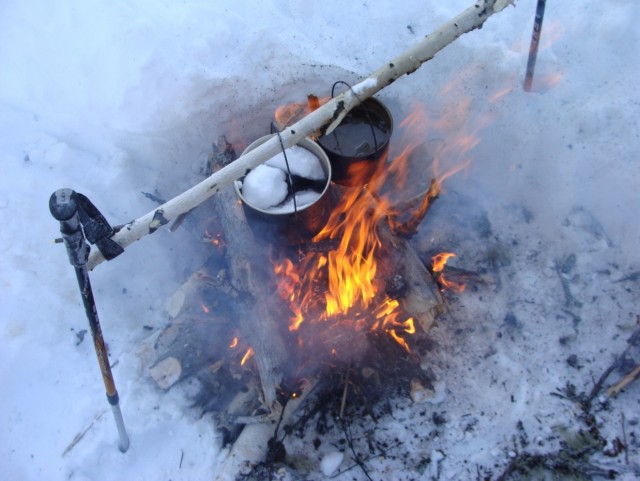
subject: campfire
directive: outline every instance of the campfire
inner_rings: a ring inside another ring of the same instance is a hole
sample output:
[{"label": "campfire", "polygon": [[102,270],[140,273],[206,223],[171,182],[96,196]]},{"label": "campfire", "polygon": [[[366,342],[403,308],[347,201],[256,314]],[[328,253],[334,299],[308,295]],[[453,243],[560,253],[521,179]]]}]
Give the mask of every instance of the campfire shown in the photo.
[{"label": "campfire", "polygon": [[[460,155],[460,147],[474,144],[462,128],[453,140],[454,165],[446,157],[452,150],[438,142],[427,142],[430,130],[438,132],[424,107],[418,104],[400,124],[388,150],[364,169],[353,169],[342,184],[332,182],[326,193],[324,221],[320,226],[303,222],[305,213],[254,217],[252,208],[237,199],[243,186],[224,189],[205,207],[192,213],[204,241],[211,246],[209,258],[168,301],[168,311],[173,321],[155,340],[149,351],[151,377],[164,389],[195,375],[204,385],[197,404],[216,415],[227,441],[237,446],[254,445],[262,439],[263,459],[275,448],[266,441],[276,439],[286,423],[300,421],[297,406],[304,406],[306,412],[321,406],[332,406],[339,418],[347,419],[366,405],[371,410],[379,400],[399,394],[420,403],[437,395],[432,374],[420,366],[429,332],[446,305],[443,292],[461,293],[466,286],[460,280],[450,280],[445,263],[456,254],[441,251],[426,258],[410,242],[449,177],[469,166],[469,158]],[[222,168],[236,158],[234,147],[221,136],[209,158],[211,172]],[[239,455],[230,457],[240,463],[248,461]],[[327,399],[341,400],[336,406]]]}]

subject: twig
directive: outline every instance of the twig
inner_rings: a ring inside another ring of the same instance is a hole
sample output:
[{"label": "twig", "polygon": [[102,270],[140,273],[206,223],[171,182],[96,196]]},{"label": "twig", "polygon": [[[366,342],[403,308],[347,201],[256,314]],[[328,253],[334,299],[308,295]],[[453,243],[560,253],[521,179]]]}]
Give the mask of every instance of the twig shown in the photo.
[{"label": "twig", "polygon": [[553,473],[566,475],[571,474],[590,477],[598,476],[610,479],[617,474],[615,470],[603,468],[593,465],[579,459],[579,456],[568,456],[563,450],[548,454],[532,454],[525,452],[513,458],[501,474],[495,481],[507,481],[511,476],[517,472],[528,472],[529,470],[538,468]]},{"label": "twig", "polygon": [[[338,471],[334,474],[330,476],[330,479],[334,479],[351,470],[360,465],[356,461],[355,463],[343,469]],[[368,461],[382,455],[385,456],[385,451],[381,452],[383,453],[377,454],[373,454],[362,459],[361,461],[364,462]],[[387,451],[394,448],[398,447],[402,444],[400,442],[387,446]]]},{"label": "twig", "polygon": [[638,364],[633,370],[617,383],[609,388],[606,392],[607,397],[611,398],[616,396],[621,391],[629,384],[640,377],[640,364]]},{"label": "twig", "polygon": [[596,382],[592,388],[586,400],[589,405],[593,400],[597,396],[606,380],[610,374],[614,371],[618,364],[619,361],[617,357],[616,360],[607,368]]},{"label": "twig", "polygon": [[626,421],[625,417],[624,412],[621,412],[621,423],[623,439],[624,447],[625,464],[629,466],[629,452],[627,438],[625,425]]},{"label": "twig", "polygon": [[93,426],[108,410],[104,410],[97,414],[88,426],[83,430],[77,434],[71,442],[66,448],[61,455],[63,458],[67,454],[80,442]]},{"label": "twig", "polygon": [[[613,362],[603,373],[593,387],[585,402],[589,404],[593,401],[600,391],[604,383],[608,377],[615,369],[619,367],[629,351],[633,347],[640,344],[640,326],[632,334],[627,341],[627,347],[617,356]],[[613,397],[622,389],[636,378],[640,376],[640,372],[636,372],[640,366],[638,366],[619,383],[626,382],[618,389],[614,389],[619,385],[615,385],[607,391],[607,397]],[[630,376],[633,376],[628,380],[626,378]],[[613,388],[611,396],[609,393]]]},{"label": "twig", "polygon": [[349,381],[350,373],[350,367],[349,365],[346,372],[344,384],[344,388],[341,401],[339,417],[341,420],[344,419],[344,411],[345,409],[348,392]]},{"label": "twig", "polygon": [[343,421],[342,424],[346,439],[353,456],[353,460],[360,468],[366,477],[369,481],[373,481],[367,470],[363,460],[361,460],[355,450],[355,447],[353,443],[353,437],[351,433],[349,425]]}]

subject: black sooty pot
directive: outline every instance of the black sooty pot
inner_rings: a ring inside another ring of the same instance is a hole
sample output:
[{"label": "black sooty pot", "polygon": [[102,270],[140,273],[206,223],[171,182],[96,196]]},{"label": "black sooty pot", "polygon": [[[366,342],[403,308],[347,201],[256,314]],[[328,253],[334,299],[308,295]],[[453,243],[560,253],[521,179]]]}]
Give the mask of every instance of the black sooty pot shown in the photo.
[{"label": "black sooty pot", "polygon": [[349,186],[356,186],[365,184],[369,181],[381,162],[385,162],[393,127],[392,116],[386,107],[378,99],[370,98],[364,101],[358,106],[352,109],[332,132],[318,139],[318,143],[326,153],[331,163],[332,171],[332,180],[339,184]]}]

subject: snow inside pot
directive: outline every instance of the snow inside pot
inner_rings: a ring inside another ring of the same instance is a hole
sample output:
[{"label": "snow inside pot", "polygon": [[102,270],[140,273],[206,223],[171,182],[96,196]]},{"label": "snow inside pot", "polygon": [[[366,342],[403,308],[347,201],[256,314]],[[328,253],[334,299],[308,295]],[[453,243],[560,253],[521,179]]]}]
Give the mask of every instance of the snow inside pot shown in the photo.
[{"label": "snow inside pot", "polygon": [[338,127],[329,134],[319,138],[318,142],[327,154],[331,163],[333,174],[332,180],[339,184],[350,186],[364,185],[371,178],[379,164],[385,160],[393,127],[393,122],[391,114],[381,102],[373,98],[368,98],[348,113]]},{"label": "snow inside pot", "polygon": [[[282,152],[252,170],[234,184],[237,194],[242,201],[246,217],[256,235],[264,235],[270,238],[284,234],[290,237],[296,237],[315,234],[322,228],[330,212],[330,207],[327,194],[332,176],[332,169],[328,157],[318,144],[308,139],[304,139],[296,145],[286,149],[286,160]],[[273,135],[268,135],[255,141],[248,146],[243,153],[249,152],[270,139]]]}]

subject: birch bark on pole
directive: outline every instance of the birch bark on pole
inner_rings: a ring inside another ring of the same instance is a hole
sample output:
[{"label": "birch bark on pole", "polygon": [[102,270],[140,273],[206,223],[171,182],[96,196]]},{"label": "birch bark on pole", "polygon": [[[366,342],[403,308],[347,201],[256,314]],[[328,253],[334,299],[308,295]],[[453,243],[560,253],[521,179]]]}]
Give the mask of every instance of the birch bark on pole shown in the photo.
[{"label": "birch bark on pole", "polygon": [[[334,129],[349,111],[402,76],[414,72],[437,53],[463,34],[481,27],[490,16],[502,10],[510,4],[514,4],[515,0],[480,0],[443,25],[397,57],[387,62],[377,70],[348,90],[334,98],[293,125],[286,128],[280,135],[286,149],[313,134],[325,134]],[[123,226],[124,227],[111,238],[124,248],[145,236],[154,232],[180,215],[194,208],[219,191],[224,186],[245,175],[247,169],[252,169],[281,152],[280,140],[276,136],[260,146],[240,157],[236,161],[179,195],[157,208]],[[97,249],[89,257],[87,268],[92,269],[105,260]]]}]

